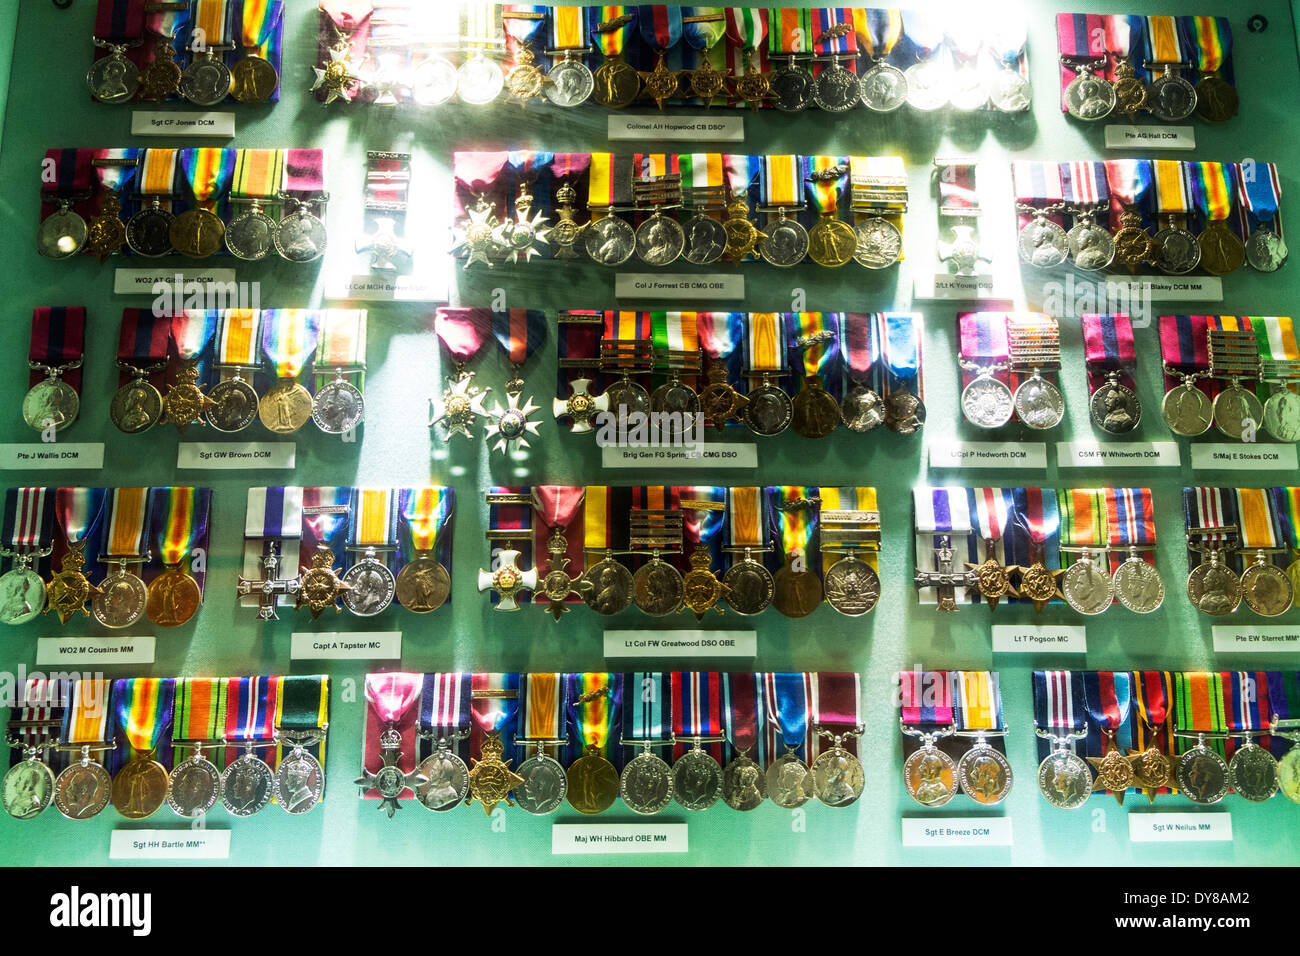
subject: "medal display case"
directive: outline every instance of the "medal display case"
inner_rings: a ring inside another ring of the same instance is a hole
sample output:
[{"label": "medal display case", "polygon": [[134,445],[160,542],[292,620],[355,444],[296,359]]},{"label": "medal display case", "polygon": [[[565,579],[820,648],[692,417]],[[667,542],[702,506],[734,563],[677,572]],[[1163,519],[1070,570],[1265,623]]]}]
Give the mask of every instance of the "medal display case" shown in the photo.
[{"label": "medal display case", "polygon": [[[1287,0],[1211,5],[1027,0],[1014,11],[978,2],[947,22],[942,5],[912,0],[909,10],[612,7],[553,8],[367,2],[195,3],[232,47],[207,57],[171,45],[175,70],[244,78],[211,107],[212,91],[88,95],[85,70],[131,69],[167,90],[161,37],[193,25],[144,21],[138,48],[98,21],[96,4],[26,0],[0,8],[7,323],[0,324],[0,491],[9,492],[1,569],[9,578],[0,687],[56,675],[121,683],[124,707],[169,682],[172,754],[148,758],[150,725],[132,727],[146,815],[0,813],[0,863],[108,864],[113,831],[137,826],[190,833],[195,801],[157,802],[159,773],[199,784],[225,768],[251,798],[213,801],[203,826],[230,834],[229,862],[246,865],[634,864],[1285,865],[1300,853],[1295,752],[1269,722],[1296,718],[1300,639],[1295,305],[1300,273],[1285,264],[1285,201],[1299,195],[1297,36]],[[201,568],[159,554],[121,574],[202,581],[201,608],[181,623],[30,611],[19,592],[59,573],[11,525],[32,493],[202,491],[208,511]],[[48,747],[50,715],[8,710],[16,787],[47,790],[68,766],[99,787],[120,758],[98,753],[112,729],[75,718],[64,753]],[[703,457],[602,441],[599,416],[620,406],[705,415]],[[685,824],[682,853],[555,854],[557,825]],[[203,729],[209,693],[253,703],[294,678],[309,684],[277,753],[274,716]],[[136,242],[208,256],[120,254],[151,192],[192,223]],[[233,117],[233,137],[133,126],[134,114],[180,115],[198,108]],[[1223,840],[1144,842],[1152,815],[1195,811]],[[1002,842],[962,847],[924,836],[924,821],[973,819]],[[139,637],[136,659],[58,651]]]}]

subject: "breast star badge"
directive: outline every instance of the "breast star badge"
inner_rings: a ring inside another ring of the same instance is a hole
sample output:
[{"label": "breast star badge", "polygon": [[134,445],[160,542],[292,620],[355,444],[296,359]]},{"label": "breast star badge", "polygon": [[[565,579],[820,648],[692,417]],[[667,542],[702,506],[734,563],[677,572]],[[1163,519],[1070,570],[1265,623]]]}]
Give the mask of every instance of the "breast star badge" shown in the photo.
[{"label": "breast star badge", "polygon": [[[499,437],[493,446],[494,450],[505,452],[529,447],[527,435],[537,435],[540,423],[530,420],[529,416],[540,409],[530,398],[525,399],[520,407],[521,392],[507,392],[507,407],[502,407],[499,401],[495,402],[489,414],[493,421],[485,428],[485,437],[490,440],[495,437]],[[511,449],[512,442],[515,448]]]},{"label": "breast star badge", "polygon": [[358,69],[351,60],[351,46],[346,38],[342,38],[328,50],[329,59],[325,67],[312,66],[317,78],[310,91],[324,89],[326,93],[325,105],[328,105],[339,99],[351,104],[355,92],[353,86],[362,80]]},{"label": "breast star badge", "polygon": [[495,214],[493,207],[481,194],[474,205],[467,210],[467,218],[456,224],[452,253],[468,252],[464,268],[468,269],[476,262],[480,262],[493,269],[494,264],[489,257],[499,253],[502,247],[496,236],[500,223]]},{"label": "breast star badge", "polygon": [[474,372],[458,369],[457,374],[449,379],[442,396],[442,413],[429,421],[430,428],[442,422],[448,430],[442,441],[447,444],[455,433],[470,439],[474,438],[471,429],[477,418],[488,414],[483,405],[490,388],[481,389],[473,385]]},{"label": "breast star badge", "polygon": [[502,250],[507,250],[506,262],[517,264],[521,255],[526,263],[534,256],[541,254],[535,243],[549,245],[550,228],[546,225],[549,220],[540,210],[530,218],[533,198],[526,183],[519,183],[519,194],[515,202],[515,219],[500,223],[493,231],[493,240]]},{"label": "breast star badge", "polygon": [[391,726],[381,734],[380,744],[383,764],[376,774],[366,770],[353,782],[364,791],[375,789],[382,799],[377,807],[391,819],[396,811],[402,808],[398,799],[405,789],[413,790],[427,781],[427,777],[415,771],[402,771],[398,765],[401,754],[401,735]]}]

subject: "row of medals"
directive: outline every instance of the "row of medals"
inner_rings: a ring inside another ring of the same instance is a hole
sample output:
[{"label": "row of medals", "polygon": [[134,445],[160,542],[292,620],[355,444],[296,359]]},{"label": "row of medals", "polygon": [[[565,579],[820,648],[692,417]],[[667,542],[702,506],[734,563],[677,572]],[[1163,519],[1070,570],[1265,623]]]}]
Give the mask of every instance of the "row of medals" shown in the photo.
[{"label": "row of medals", "polygon": [[4,600],[0,613],[0,622],[15,626],[27,623],[52,610],[64,625],[76,615],[92,616],[103,626],[115,629],[129,627],[145,617],[160,627],[175,627],[184,624],[197,612],[202,600],[202,593],[197,582],[179,565],[167,566],[147,587],[142,578],[128,569],[129,564],[147,562],[150,557],[105,557],[100,560],[111,569],[97,586],[83,572],[85,561],[83,546],[69,548],[62,560],[61,569],[53,574],[48,584],[31,566],[32,555],[19,555],[16,566],[0,577],[0,593]]},{"label": "row of medals", "polygon": [[153,58],[143,72],[124,54],[132,44],[113,44],[96,41],[96,45],[108,49],[109,55],[95,61],[86,75],[86,83],[92,95],[101,103],[126,103],[138,96],[147,101],[162,101],[178,95],[194,105],[209,107],[218,105],[230,97],[247,104],[267,102],[280,84],[278,73],[268,60],[250,53],[237,62],[232,69],[219,57],[227,48],[210,47],[203,53],[197,54],[183,71],[175,61],[175,51],[170,38],[155,37]]},{"label": "row of medals", "polygon": [[798,808],[814,797],[830,807],[846,807],[863,794],[866,777],[859,759],[842,745],[844,740],[858,734],[832,735],[833,746],[820,754],[810,767],[790,749],[766,769],[742,752],[723,768],[701,745],[702,738],[683,738],[694,746],[672,765],[651,751],[653,747],[672,745],[673,741],[624,741],[624,745],[642,750],[619,771],[593,746],[567,768],[545,751],[557,741],[535,742],[533,753],[513,770],[513,759],[503,759],[504,746],[498,735],[488,734],[482,745],[482,756],[467,767],[444,736],[437,739],[435,752],[410,773],[399,770],[400,736],[390,729],[381,739],[383,765],[376,774],[366,771],[355,782],[363,790],[376,789],[390,818],[404,789],[412,788],[421,807],[441,813],[477,799],[489,815],[501,801],[535,815],[552,815],[566,802],[577,812],[594,815],[608,810],[620,796],[628,809],[644,815],[657,814],[674,802],[686,810],[703,811],[720,801],[738,811],[754,810],[768,798],[784,809]]},{"label": "row of medals", "polygon": [[[699,203],[685,225],[665,212],[678,204],[651,204],[638,207],[638,211],[650,213],[636,229],[610,209],[606,215],[578,224],[577,191],[566,182],[556,192],[558,221],[552,226],[542,212],[531,213],[533,200],[526,183],[520,185],[514,221],[500,221],[485,196],[480,195],[457,228],[457,247],[467,252],[466,268],[479,261],[492,268],[494,259],[526,263],[541,252],[537,245],[556,246],[555,259],[574,259],[583,254],[600,265],[616,267],[636,256],[650,266],[664,267],[681,258],[693,265],[710,265],[725,258],[735,263],[755,255],[775,267],[794,267],[809,257],[820,266],[835,268],[855,261],[867,269],[884,270],[901,260],[903,235],[889,219],[872,215],[852,225],[827,212],[809,230],[791,215],[803,207],[773,208],[763,231],[749,219],[749,204],[742,193],[726,201],[719,190],[705,203]],[[671,185],[679,187],[678,176],[660,178],[674,181]],[[717,218],[725,201],[726,219]]]},{"label": "row of medals", "polygon": [[237,433],[249,427],[256,418],[272,433],[287,435],[298,431],[310,420],[325,434],[342,434],[357,426],[364,418],[364,395],[340,374],[313,394],[295,380],[281,380],[260,397],[250,381],[240,376],[237,368],[235,377],[217,383],[207,394],[199,384],[197,366],[191,363],[183,366],[164,398],[147,378],[147,371],[129,367],[134,376],[115,393],[109,415],[115,426],[126,434],[139,434],[158,424],[172,424],[181,432],[195,424],[206,425],[224,433]]},{"label": "row of medals", "polygon": [[306,201],[282,193],[279,199],[295,205],[295,210],[277,221],[265,212],[266,201],[241,201],[249,207],[227,223],[210,211],[196,207],[175,215],[162,207],[162,197],[145,197],[150,201],[124,223],[120,217],[122,205],[116,194],[110,192],[104,199],[99,213],[89,224],[72,207],[70,198],[59,198],[59,208],[41,222],[37,236],[37,251],[48,258],[65,259],[83,252],[95,256],[102,262],[125,247],[145,258],[159,258],[175,251],[188,258],[205,259],[224,249],[245,262],[265,259],[273,250],[288,262],[305,263],[319,259],[326,249],[327,232],[323,222],[310,210],[329,197]]},{"label": "row of medals", "polygon": [[1189,64],[1146,64],[1147,70],[1157,66],[1162,69],[1149,86],[1138,77],[1136,69],[1127,57],[1116,57],[1113,82],[1096,72],[1115,54],[1108,54],[1103,60],[1061,57],[1062,63],[1078,73],[1068,85],[1064,94],[1065,106],[1070,115],[1085,121],[1100,121],[1117,112],[1124,114],[1131,123],[1144,111],[1164,122],[1182,122],[1196,113],[1209,122],[1225,122],[1237,115],[1239,102],[1235,88],[1216,73],[1205,73],[1195,86],[1180,74]]},{"label": "row of medals", "polygon": [[1208,735],[1197,735],[1197,745],[1176,758],[1166,755],[1152,744],[1145,751],[1124,753],[1112,738],[1106,756],[1082,758],[1068,748],[1068,739],[1039,733],[1054,740],[1054,748],[1038,767],[1039,790],[1051,805],[1068,810],[1081,808],[1092,794],[1110,791],[1122,805],[1125,790],[1135,787],[1144,790],[1152,803],[1159,788],[1175,786],[1194,804],[1208,805],[1220,802],[1230,790],[1250,802],[1265,802],[1281,790],[1287,798],[1300,804],[1300,787],[1281,785],[1300,778],[1300,747],[1289,748],[1280,762],[1248,734],[1229,762],[1205,743]]},{"label": "row of medals", "polygon": [[[0,785],[4,809],[12,817],[24,821],[40,815],[51,803],[66,819],[85,820],[99,815],[110,802],[122,816],[133,821],[149,817],[166,803],[178,817],[191,819],[206,815],[219,801],[230,815],[244,818],[259,812],[275,799],[286,812],[297,815],[311,811],[322,797],[325,780],[323,767],[305,747],[319,740],[319,735],[296,735],[291,751],[283,755],[275,772],[255,752],[255,746],[272,746],[271,742],[231,741],[232,745],[244,744],[245,752],[221,771],[203,754],[203,747],[196,745],[192,756],[179,763],[170,772],[149,754],[136,754],[112,777],[91,753],[113,748],[101,746],[60,746],[55,739],[24,750],[24,759],[9,769]],[[42,751],[57,747],[80,755],[56,776],[42,757]],[[226,741],[212,741],[210,746],[226,746]]]},{"label": "row of medals", "polygon": [[940,728],[931,732],[922,732],[903,726],[903,733],[920,738],[922,744],[904,761],[903,774],[905,789],[915,801],[925,806],[936,807],[946,805],[960,791],[981,805],[990,806],[1000,804],[1008,797],[1015,778],[1005,754],[988,742],[988,737],[1003,735],[993,732],[979,734],[957,761],[937,746],[937,740],[955,733],[954,727]]},{"label": "row of medals", "polygon": [[1267,551],[1257,551],[1239,576],[1227,562],[1229,551],[1236,550],[1243,556],[1250,555],[1253,549],[1228,546],[1194,545],[1202,554],[1202,561],[1189,573],[1186,588],[1189,599],[1198,610],[1210,616],[1221,616],[1234,613],[1244,601],[1253,612],[1264,617],[1276,617],[1291,609],[1300,579],[1300,556],[1285,570],[1272,563]]},{"label": "row of medals", "polygon": [[1248,430],[1255,422],[1279,442],[1294,442],[1300,439],[1300,396],[1286,388],[1291,379],[1270,381],[1271,394],[1262,404],[1254,392],[1242,386],[1238,378],[1231,378],[1228,385],[1212,400],[1194,382],[1205,374],[1186,374],[1166,365],[1166,372],[1183,379],[1182,383],[1167,391],[1162,401],[1162,414],[1171,431],[1180,436],[1195,437],[1204,434],[1213,425],[1221,434],[1239,441],[1243,441]]}]

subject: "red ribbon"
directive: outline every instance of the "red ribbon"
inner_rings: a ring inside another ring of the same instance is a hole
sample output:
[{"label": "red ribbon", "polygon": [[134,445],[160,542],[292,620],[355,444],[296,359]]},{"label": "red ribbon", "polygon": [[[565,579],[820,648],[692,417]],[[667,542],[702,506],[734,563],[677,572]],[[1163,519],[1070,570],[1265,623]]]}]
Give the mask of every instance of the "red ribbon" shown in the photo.
[{"label": "red ribbon", "polygon": [[[30,362],[56,367],[81,358],[84,353],[84,331],[86,310],[82,307],[38,307],[33,312],[29,357]],[[61,378],[80,395],[81,368],[67,370],[61,373]],[[29,374],[29,388],[46,379],[45,372],[33,369]]]}]

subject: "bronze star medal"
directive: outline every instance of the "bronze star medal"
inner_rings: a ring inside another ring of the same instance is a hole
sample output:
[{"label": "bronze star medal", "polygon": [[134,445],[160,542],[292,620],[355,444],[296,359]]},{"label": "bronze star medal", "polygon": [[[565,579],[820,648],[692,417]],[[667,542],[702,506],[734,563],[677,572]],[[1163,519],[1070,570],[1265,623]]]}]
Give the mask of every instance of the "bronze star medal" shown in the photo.
[{"label": "bronze star medal", "polygon": [[66,624],[77,612],[90,616],[85,604],[94,596],[102,592],[99,587],[91,583],[81,570],[84,565],[83,544],[72,547],[63,557],[60,571],[55,574],[47,586],[47,604],[42,614],[54,609],[62,624]]},{"label": "bronze star medal", "polygon": [[759,242],[768,240],[768,236],[757,228],[749,218],[749,205],[743,195],[734,196],[727,208],[727,218],[722,222],[726,238],[726,255],[732,262],[739,262],[752,253]]},{"label": "bronze star medal", "polygon": [[442,395],[443,412],[428,423],[430,427],[444,422],[448,431],[442,442],[448,443],[452,436],[458,433],[471,440],[474,436],[470,430],[478,416],[488,416],[482,404],[491,388],[480,389],[473,385],[474,373],[458,368],[456,375],[448,379],[447,386]]},{"label": "bronze star medal", "polygon": [[506,78],[506,84],[511,94],[525,106],[530,99],[544,100],[545,76],[536,65],[536,58],[530,46],[526,43],[521,45],[517,57],[516,64],[509,72]]},{"label": "bronze star medal", "polygon": [[351,62],[351,45],[346,37],[342,37],[328,50],[329,60],[325,67],[312,66],[317,78],[310,91],[324,89],[326,93],[325,105],[329,105],[339,98],[348,103],[352,103],[354,92],[351,87],[362,79],[358,68]]},{"label": "bronze star medal", "polygon": [[727,369],[725,363],[718,361],[711,361],[706,370],[708,383],[700,393],[700,408],[705,416],[715,427],[720,428],[733,421],[738,421],[742,410],[747,403],[747,399],[735,390],[727,380]]},{"label": "bronze star medal", "polygon": [[170,386],[164,400],[164,419],[177,428],[178,432],[184,432],[189,425],[198,423],[206,411],[214,404],[198,384],[199,372],[196,364],[188,364],[177,373],[177,384]]},{"label": "bronze star medal", "polygon": [[754,51],[750,51],[746,58],[745,73],[734,79],[734,88],[737,97],[749,105],[757,112],[765,101],[771,98],[771,88],[769,75],[759,70],[758,56]]},{"label": "bronze star medal", "polygon": [[665,51],[660,51],[654,69],[648,72],[640,71],[640,76],[644,84],[644,95],[655,101],[658,108],[662,111],[664,102],[676,96],[679,88],[679,77],[678,73],[669,69],[666,64],[666,55]]},{"label": "bronze star medal", "polygon": [[705,64],[689,73],[689,80],[692,93],[703,101],[706,108],[710,108],[714,99],[726,92],[726,83],[729,76],[727,72],[716,69],[706,57]]},{"label": "bronze star medal", "polygon": [[175,54],[171,38],[160,36],[156,42],[153,59],[140,76],[141,99],[149,101],[163,101],[174,95],[179,94],[182,75],[182,70],[175,61]]},{"label": "bronze star medal", "polygon": [[1137,77],[1135,68],[1127,58],[1123,58],[1117,64],[1114,73],[1114,85],[1118,110],[1124,114],[1130,123],[1134,122],[1138,113],[1145,108],[1147,100],[1147,89],[1144,83]]},{"label": "bronze star medal", "polygon": [[509,806],[514,806],[508,795],[512,790],[525,782],[521,776],[509,769],[513,759],[501,760],[504,749],[497,732],[490,732],[483,740],[481,758],[472,761],[473,765],[469,773],[470,794],[467,803],[477,799],[482,805],[486,815],[490,816],[497,805],[503,801]]},{"label": "bronze star medal", "polygon": [[1092,789],[1097,792],[1105,790],[1113,793],[1118,803],[1122,806],[1125,790],[1135,783],[1135,775],[1133,765],[1128,756],[1123,754],[1115,740],[1115,731],[1102,729],[1109,741],[1108,752],[1102,757],[1090,757],[1086,758],[1093,767],[1097,775]]},{"label": "bronze star medal", "polygon": [[1144,790],[1150,803],[1154,803],[1157,790],[1168,785],[1174,776],[1170,759],[1155,746],[1151,745],[1143,752],[1132,752],[1126,756],[1132,767],[1134,782]]},{"label": "bronze star medal", "polygon": [[999,563],[994,555],[992,542],[986,542],[988,557],[983,564],[966,563],[966,569],[975,571],[977,576],[976,587],[991,609],[995,609],[1001,598],[1005,596],[1018,597],[1018,593],[1012,584],[1010,575],[1021,570],[1018,566],[1004,566]]},{"label": "bronze star medal", "polygon": [[1154,241],[1152,237],[1142,225],[1141,214],[1131,207],[1126,205],[1119,217],[1119,230],[1114,234],[1115,254],[1117,259],[1127,265],[1134,267],[1154,257]]},{"label": "bronze star medal", "polygon": [[548,572],[541,582],[540,589],[549,603],[547,608],[556,622],[568,611],[567,600],[570,595],[577,595],[586,601],[594,588],[591,582],[582,577],[575,580],[568,575],[565,569],[571,563],[566,554],[568,543],[558,527],[552,533],[547,543],[548,561]]},{"label": "bronze star medal", "polygon": [[322,612],[332,606],[337,613],[341,611],[336,601],[342,592],[351,589],[351,585],[344,583],[338,576],[333,566],[335,558],[332,549],[324,544],[318,544],[312,558],[311,568],[301,568],[296,609],[307,606],[311,612],[313,619],[318,618]]},{"label": "bronze star medal", "polygon": [[383,764],[376,774],[363,769],[362,775],[353,782],[364,790],[375,789],[382,799],[377,807],[391,819],[396,811],[403,808],[398,799],[405,788],[413,790],[427,782],[427,777],[415,770],[408,772],[402,771],[398,765],[401,755],[401,734],[390,726],[381,734],[380,743]]},{"label": "bronze star medal", "polygon": [[122,209],[121,203],[116,194],[110,192],[103,200],[99,214],[90,222],[84,252],[97,257],[101,264],[110,256],[118,252],[126,242],[126,228],[119,215]]},{"label": "bronze star medal", "polygon": [[1059,599],[1064,600],[1064,596],[1059,587],[1059,577],[1065,573],[1063,569],[1049,570],[1039,557],[1029,567],[1021,569],[1020,596],[1027,597],[1032,601],[1036,613],[1041,613],[1044,607],[1053,600]]},{"label": "bronze star medal", "polygon": [[690,560],[691,568],[683,578],[683,609],[694,613],[698,621],[702,621],[707,611],[711,609],[720,614],[724,613],[718,602],[722,598],[731,596],[731,588],[717,579],[710,567],[711,559],[707,547],[697,547],[692,553]]}]

